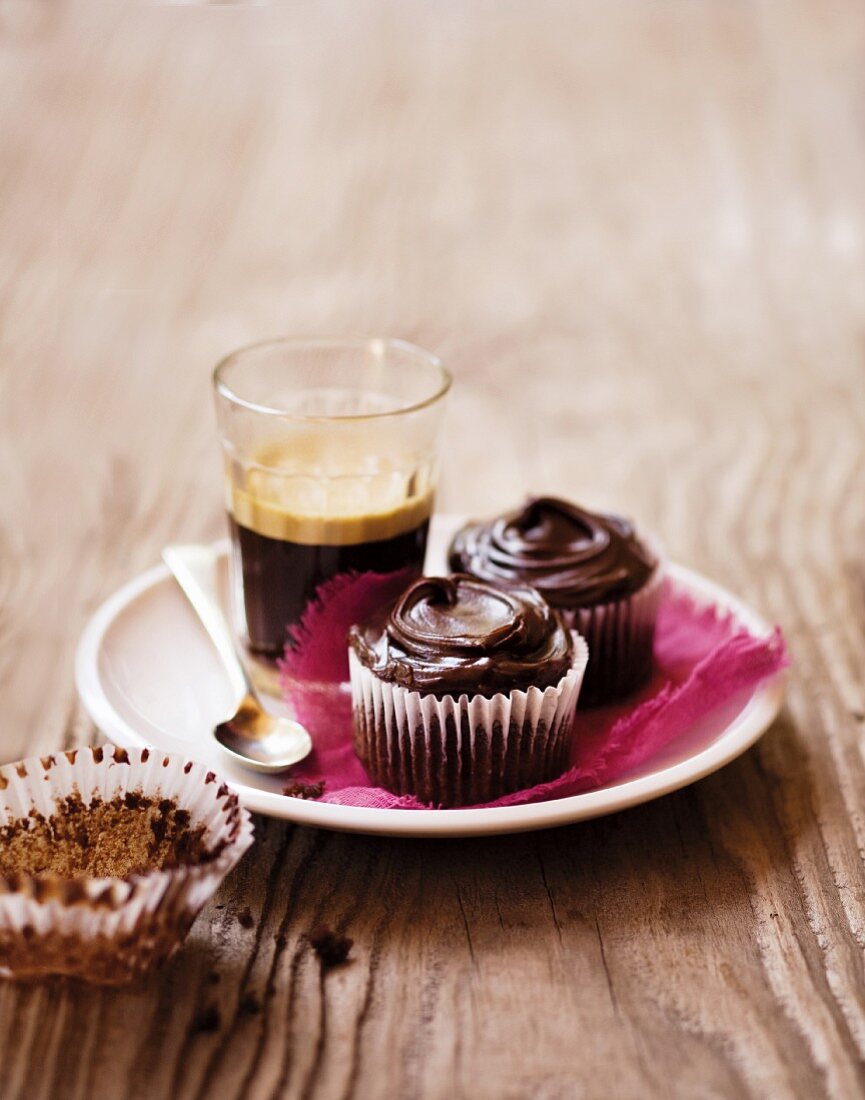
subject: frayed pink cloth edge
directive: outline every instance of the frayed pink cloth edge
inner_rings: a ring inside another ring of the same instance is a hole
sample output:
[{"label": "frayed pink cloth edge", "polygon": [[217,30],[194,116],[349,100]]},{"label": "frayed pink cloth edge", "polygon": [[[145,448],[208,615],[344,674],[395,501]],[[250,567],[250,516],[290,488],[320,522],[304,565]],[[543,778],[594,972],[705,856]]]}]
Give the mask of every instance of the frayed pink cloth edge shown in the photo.
[{"label": "frayed pink cloth edge", "polygon": [[[668,582],[659,615],[655,652],[656,668],[651,683],[626,704],[577,713],[570,769],[556,779],[473,808],[503,807],[561,798],[607,786],[632,773],[668,747],[696,723],[745,691],[751,691],[783,670],[789,661],[780,629],[765,637],[754,637],[729,614],[714,606],[697,604],[691,596]],[[364,783],[365,773],[351,750],[350,709],[329,707],[326,717],[313,707],[298,715],[310,725],[317,750],[297,775],[304,782],[325,781],[325,794],[318,800],[332,804],[388,809],[431,809],[410,795],[400,796]],[[356,578],[355,583],[365,599],[370,597],[363,578]],[[283,664],[283,674],[289,676],[291,664]],[[305,671],[311,662],[302,653]]]}]

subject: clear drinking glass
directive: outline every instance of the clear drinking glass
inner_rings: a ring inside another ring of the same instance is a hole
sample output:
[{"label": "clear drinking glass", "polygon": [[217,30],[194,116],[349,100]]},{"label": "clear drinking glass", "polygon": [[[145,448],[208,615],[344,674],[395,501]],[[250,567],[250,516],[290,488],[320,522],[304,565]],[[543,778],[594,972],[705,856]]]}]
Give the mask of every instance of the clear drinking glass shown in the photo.
[{"label": "clear drinking glass", "polygon": [[[437,472],[437,456],[444,401],[451,379],[436,356],[401,340],[285,340],[258,343],[230,354],[215,367],[214,382],[219,430],[224,453],[226,505],[232,541],[231,568],[235,626],[251,655],[269,664],[304,644],[316,659],[304,661],[312,676],[327,681],[347,678],[344,632],[330,620],[323,636],[310,639],[304,631],[314,625],[310,604],[320,606],[346,575],[403,583],[422,572]],[[346,631],[351,619],[350,610],[339,604]]]}]

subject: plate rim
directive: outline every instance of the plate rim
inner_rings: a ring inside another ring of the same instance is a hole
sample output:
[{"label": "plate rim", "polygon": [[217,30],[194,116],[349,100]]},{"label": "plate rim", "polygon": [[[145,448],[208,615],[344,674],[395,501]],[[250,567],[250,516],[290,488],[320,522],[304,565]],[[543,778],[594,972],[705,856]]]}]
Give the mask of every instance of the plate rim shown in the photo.
[{"label": "plate rim", "polygon": [[[308,826],[362,834],[430,838],[505,834],[548,828],[618,812],[690,785],[725,766],[753,746],[779,714],[785,694],[786,674],[782,671],[757,687],[743,708],[710,745],[684,760],[654,772],[593,791],[535,803],[503,807],[422,810],[357,807],[293,798],[225,779],[250,811]],[[83,706],[102,733],[123,747],[142,747],[150,742],[112,706],[99,677],[99,652],[106,633],[119,614],[148,591],[169,579],[169,569],[160,562],[125,583],[103,602],[91,616],[80,637],[75,654],[75,684]],[[684,588],[733,612],[752,633],[765,637],[773,631],[765,618],[720,584],[687,567],[670,562],[667,575]],[[189,756],[189,743],[166,733],[163,742],[155,747]],[[222,539],[213,544],[221,554],[227,552],[228,540]]]}]

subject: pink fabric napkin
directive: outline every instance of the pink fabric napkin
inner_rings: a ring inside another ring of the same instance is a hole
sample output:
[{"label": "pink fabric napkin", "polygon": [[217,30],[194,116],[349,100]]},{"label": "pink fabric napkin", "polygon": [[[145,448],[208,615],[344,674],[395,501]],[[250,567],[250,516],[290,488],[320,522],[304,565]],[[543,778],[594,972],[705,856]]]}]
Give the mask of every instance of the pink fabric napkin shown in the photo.
[{"label": "pink fabric napkin", "polygon": [[[783,670],[789,662],[780,629],[766,637],[754,637],[731,616],[713,606],[697,605],[691,596],[668,582],[659,614],[655,646],[655,669],[650,684],[625,703],[576,713],[570,768],[557,779],[501,798],[485,806],[504,806],[555,799],[609,785],[631,774],[670,746],[696,723]],[[296,773],[301,784],[325,783],[321,801],[362,807],[416,809],[429,808],[410,796],[398,796],[372,785],[352,749],[350,696],[334,689],[323,692],[298,687],[299,680],[345,678],[348,666],[336,668],[332,657],[321,663],[317,655],[339,652],[338,639],[344,636],[351,621],[393,593],[389,579],[370,574],[335,578],[308,610],[281,665],[284,686],[299,716],[312,734],[315,750]]]}]

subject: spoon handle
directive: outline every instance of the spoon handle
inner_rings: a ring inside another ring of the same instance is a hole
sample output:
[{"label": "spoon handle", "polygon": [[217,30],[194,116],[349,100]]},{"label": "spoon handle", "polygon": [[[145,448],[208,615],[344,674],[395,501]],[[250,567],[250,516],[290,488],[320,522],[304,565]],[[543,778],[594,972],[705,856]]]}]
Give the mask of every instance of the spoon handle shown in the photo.
[{"label": "spoon handle", "polygon": [[255,698],[256,694],[249,677],[237,653],[233,637],[221,607],[214,596],[215,584],[208,585],[201,577],[215,581],[217,556],[211,547],[199,545],[173,545],[165,548],[162,553],[163,559],[189,601],[220,656],[239,700],[247,694]]}]

